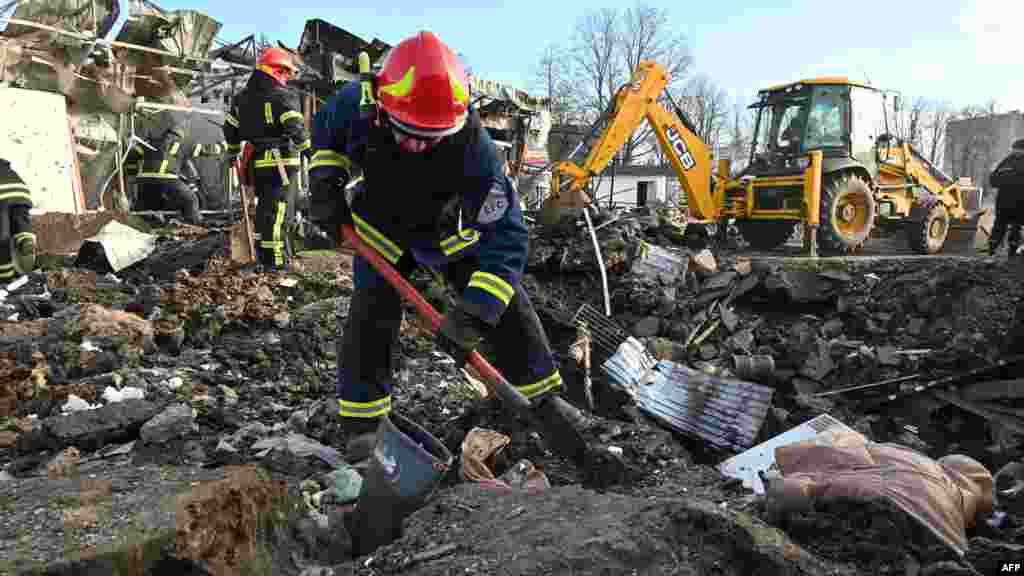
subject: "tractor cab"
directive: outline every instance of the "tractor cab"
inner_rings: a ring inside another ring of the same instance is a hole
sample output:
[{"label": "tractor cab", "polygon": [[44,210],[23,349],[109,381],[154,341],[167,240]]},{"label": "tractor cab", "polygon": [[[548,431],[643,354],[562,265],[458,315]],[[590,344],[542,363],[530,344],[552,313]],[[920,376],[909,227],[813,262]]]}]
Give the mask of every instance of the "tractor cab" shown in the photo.
[{"label": "tractor cab", "polygon": [[751,159],[745,174],[757,176],[780,176],[800,173],[808,164],[808,151],[822,150],[824,161],[823,171],[827,173],[836,160],[845,165],[850,160],[856,160],[871,172],[875,162],[877,138],[885,132],[885,106],[882,92],[870,87],[853,83],[843,77],[827,77],[807,80],[760,90],[758,101],[748,107],[757,111]]}]

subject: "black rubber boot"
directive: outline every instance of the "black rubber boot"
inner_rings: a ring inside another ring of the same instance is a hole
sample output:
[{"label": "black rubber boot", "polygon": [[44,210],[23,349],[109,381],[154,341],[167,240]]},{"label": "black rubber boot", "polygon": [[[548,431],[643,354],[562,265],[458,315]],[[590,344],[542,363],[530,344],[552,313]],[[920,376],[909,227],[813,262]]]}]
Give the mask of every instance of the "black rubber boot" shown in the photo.
[{"label": "black rubber boot", "polygon": [[379,418],[360,418],[342,417],[341,428],[346,439],[345,448],[346,459],[351,463],[356,463],[368,459],[373,451],[376,441],[376,434],[380,422]]}]

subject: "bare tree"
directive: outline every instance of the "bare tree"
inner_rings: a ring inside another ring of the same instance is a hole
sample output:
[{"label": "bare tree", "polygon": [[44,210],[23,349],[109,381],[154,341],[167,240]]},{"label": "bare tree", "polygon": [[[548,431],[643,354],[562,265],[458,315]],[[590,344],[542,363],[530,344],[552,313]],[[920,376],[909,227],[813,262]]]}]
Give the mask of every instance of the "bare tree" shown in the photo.
[{"label": "bare tree", "polygon": [[950,103],[942,101],[933,101],[926,125],[922,152],[933,165],[940,166],[943,161],[943,153],[945,149],[946,129],[952,116]]},{"label": "bare tree", "polygon": [[914,148],[920,151],[922,147],[925,118],[928,112],[930,105],[929,101],[922,97],[918,97],[911,103],[909,107],[901,111],[901,117],[898,124],[902,129],[904,133],[899,135]]},{"label": "bare tree", "polygon": [[550,44],[545,47],[540,59],[534,69],[531,88],[540,92],[549,100],[549,107],[552,117],[552,122],[557,125],[566,124],[571,121],[572,108],[573,85],[569,77],[570,71],[568,60],[568,55],[563,47],[555,44]]},{"label": "bare tree", "polygon": [[570,51],[571,74],[577,82],[577,106],[583,115],[584,121],[594,121],[609,104],[617,90],[625,79],[622,68],[616,60],[619,37],[619,13],[610,7],[599,10],[586,12],[577,25]]},{"label": "bare tree", "polygon": [[721,133],[729,117],[730,109],[728,93],[706,75],[700,74],[687,81],[681,99],[676,100],[693,122],[699,136],[707,143],[710,148],[715,149],[720,142]]},{"label": "bare tree", "polygon": [[746,108],[745,102],[738,98],[734,104],[728,128],[729,132],[728,155],[731,160],[731,170],[735,173],[744,169],[749,161],[750,148],[753,140],[754,115],[752,111]]},{"label": "bare tree", "polygon": [[[564,91],[565,100],[563,105],[574,121],[589,125],[598,120],[609,107],[618,91],[642,60],[653,60],[664,66],[671,75],[670,86],[676,86],[684,80],[692,62],[691,53],[684,37],[671,29],[668,11],[638,3],[635,7],[624,10],[609,8],[588,11],[578,20],[573,38],[564,53],[556,49],[544,49],[538,70],[549,70],[552,74],[564,64],[564,76],[573,89]],[[630,164],[650,156],[655,149],[649,128],[645,124],[630,137],[617,155],[619,163]],[[551,62],[552,58],[561,62]]]},{"label": "bare tree", "polygon": [[[621,33],[619,47],[625,74],[629,74],[638,67],[642,60],[653,60],[664,66],[669,76],[669,84],[665,90],[670,90],[682,83],[693,62],[692,55],[684,35],[670,31],[672,25],[668,9],[657,8],[639,2],[635,7],[626,9],[622,16]],[[625,145],[622,156],[626,163],[636,160],[660,155],[650,127],[646,122]],[[660,100],[664,101],[664,96],[660,96]]]}]

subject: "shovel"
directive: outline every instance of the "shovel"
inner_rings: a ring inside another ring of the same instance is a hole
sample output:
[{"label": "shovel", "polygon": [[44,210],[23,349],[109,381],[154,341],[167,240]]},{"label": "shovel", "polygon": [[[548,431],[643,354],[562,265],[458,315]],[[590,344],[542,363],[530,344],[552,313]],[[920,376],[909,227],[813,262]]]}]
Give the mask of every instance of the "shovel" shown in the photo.
[{"label": "shovel", "polygon": [[[478,352],[474,351],[469,357],[469,361],[483,377],[489,391],[498,397],[505,406],[537,427],[554,451],[580,465],[587,464],[588,445],[574,422],[579,412],[559,396],[548,396],[534,409],[528,398],[513,386]],[[397,290],[404,299],[414,305],[420,315],[436,333],[442,323],[442,317],[418,292],[410,283],[406,280],[384,259],[357,236],[350,225],[342,225],[341,236],[384,277],[391,286]]]}]

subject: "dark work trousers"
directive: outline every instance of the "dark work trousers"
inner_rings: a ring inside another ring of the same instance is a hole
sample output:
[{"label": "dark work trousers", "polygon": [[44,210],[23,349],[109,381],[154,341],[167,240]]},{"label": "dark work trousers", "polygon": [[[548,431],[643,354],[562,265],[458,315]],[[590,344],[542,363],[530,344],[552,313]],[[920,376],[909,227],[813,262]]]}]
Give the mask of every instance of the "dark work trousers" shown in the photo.
[{"label": "dark work trousers", "polygon": [[1021,214],[1023,204],[1021,191],[1010,189],[1000,189],[997,196],[995,219],[992,229],[989,245],[989,252],[992,256],[997,252],[1004,236],[1009,232],[1007,238],[1008,252],[1010,256],[1014,255],[1021,242],[1021,226],[1024,222],[1024,214]]},{"label": "dark work trousers", "polygon": [[0,201],[0,285],[9,282],[19,275],[14,265],[13,253],[18,243],[24,238],[34,238],[31,225],[30,208],[27,204],[16,204]]},{"label": "dark work trousers", "polygon": [[[364,257],[356,255],[353,260],[355,290],[338,344],[337,392],[341,415],[356,424],[360,419],[375,418],[390,413],[392,406],[393,367],[393,347],[397,339],[403,315],[400,296]],[[545,331],[525,291],[519,287],[498,324],[486,337],[495,355],[495,366],[509,381],[533,401],[560,390],[562,383]],[[468,254],[464,259],[448,265],[441,271],[447,281],[460,292],[465,288],[472,273],[479,269],[476,257]],[[416,264],[410,252],[405,253],[395,268],[407,277]]]},{"label": "dark work trousers", "polygon": [[298,183],[298,169],[294,167],[286,167],[289,183],[285,186],[276,167],[271,168],[261,167],[253,169],[253,182],[258,201],[256,212],[256,231],[259,235],[258,251],[260,264],[267,270],[280,270],[286,268],[290,255],[290,243],[288,239],[288,230],[294,218],[294,207]]},{"label": "dark work trousers", "polygon": [[197,224],[201,222],[197,195],[179,179],[165,179],[140,177],[135,179],[138,194],[133,208],[137,211],[154,211],[173,210],[181,212],[182,219],[191,224]]}]

